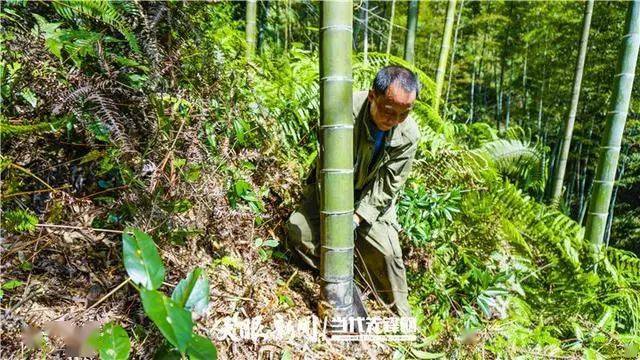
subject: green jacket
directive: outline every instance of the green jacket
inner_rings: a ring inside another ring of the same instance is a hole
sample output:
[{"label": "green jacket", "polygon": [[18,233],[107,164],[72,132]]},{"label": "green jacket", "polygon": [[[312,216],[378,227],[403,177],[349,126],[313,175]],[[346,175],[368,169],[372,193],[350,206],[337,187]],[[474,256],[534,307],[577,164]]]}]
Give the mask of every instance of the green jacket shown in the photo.
[{"label": "green jacket", "polygon": [[[397,221],[396,212],[396,202],[400,191],[407,179],[415,155],[420,134],[417,124],[411,114],[399,125],[391,129],[385,137],[382,153],[377,158],[375,163],[371,165],[374,147],[374,140],[367,125],[370,121],[368,91],[359,91],[353,94],[354,140],[354,168],[355,212],[370,225],[379,220],[394,226],[399,232],[401,228]],[[315,191],[319,191],[316,180],[318,175],[315,168],[307,179],[307,184],[315,187]]]},{"label": "green jacket", "polygon": [[357,196],[355,200],[355,213],[370,224],[379,221],[386,222],[401,230],[396,217],[396,202],[400,191],[408,178],[415,155],[420,134],[417,124],[411,114],[402,123],[391,129],[385,137],[385,141],[382,152],[377,158],[375,163],[371,165],[374,147],[374,140],[367,125],[370,121],[369,102],[367,97],[368,91],[360,91],[353,94],[354,134],[354,186]]}]

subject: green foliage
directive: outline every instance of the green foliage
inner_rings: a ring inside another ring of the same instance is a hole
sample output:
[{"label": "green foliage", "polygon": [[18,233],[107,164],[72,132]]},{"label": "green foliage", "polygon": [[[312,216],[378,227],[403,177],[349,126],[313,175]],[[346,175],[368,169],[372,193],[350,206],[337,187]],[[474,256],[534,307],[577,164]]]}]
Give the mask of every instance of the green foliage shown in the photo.
[{"label": "green foliage", "polygon": [[101,360],[128,360],[131,349],[130,341],[126,331],[119,325],[110,322],[102,326],[101,331],[93,336],[90,340],[91,345],[98,351]]},{"label": "green foliage", "polygon": [[24,285],[23,281],[17,280],[10,280],[8,281],[3,283],[0,287],[0,299],[1,301],[4,296],[4,291],[6,290],[10,291]]},{"label": "green foliage", "polygon": [[129,9],[118,2],[101,0],[93,1],[71,0],[56,0],[51,3],[54,9],[63,17],[69,20],[76,21],[80,17],[84,16],[104,23],[119,31],[127,41],[130,47],[135,51],[139,51],[138,43],[131,29],[126,23],[123,13],[126,11],[132,12],[133,10]]},{"label": "green foliage", "polygon": [[256,194],[253,190],[250,184],[246,180],[239,179],[234,182],[232,189],[228,193],[228,198],[232,207],[237,208],[239,204],[239,200],[243,200],[249,207],[254,213],[260,213],[264,211],[264,205],[262,201]]},{"label": "green foliage", "polygon": [[203,274],[203,269],[197,268],[188,274],[186,278],[180,281],[174,290],[171,297],[174,302],[179,306],[196,314],[202,315],[205,312],[209,302],[209,281]]},{"label": "green foliage", "polygon": [[54,132],[58,130],[63,121],[43,122],[31,125],[17,125],[8,123],[3,120],[5,119],[0,119],[0,135],[5,139],[9,137],[42,132]]},{"label": "green foliage", "polygon": [[215,359],[217,355],[216,349],[209,339],[203,338],[193,332],[192,312],[196,314],[203,314],[209,302],[209,282],[201,269],[197,268],[188,274],[187,278],[179,282],[170,298],[156,289],[161,285],[164,279],[164,266],[151,237],[138,229],[127,228],[123,235],[123,257],[125,269],[134,282],[143,286],[139,290],[142,304],[146,315],[150,318],[160,331],[166,340],[178,350],[181,355],[188,354],[190,358],[203,359]]},{"label": "green foliage", "polygon": [[38,222],[38,218],[34,214],[27,210],[20,210],[15,210],[7,211],[3,214],[2,219],[2,227],[6,230],[10,232],[18,233],[23,232],[29,232],[34,231]]},{"label": "green foliage", "polygon": [[[416,67],[398,57],[377,53],[374,38],[388,29],[382,17],[370,16],[370,50],[367,64],[360,53],[353,56],[354,89],[368,89],[377,70],[388,63],[406,66],[416,72],[423,86],[413,112],[423,134],[411,178],[399,199],[398,214],[409,274],[410,301],[420,322],[420,344],[394,344],[400,356],[423,358],[460,357],[524,358],[537,356],[583,358],[638,357],[640,317],[640,262],[634,254],[610,247],[595,270],[586,260],[590,255],[580,226],[569,217],[536,201],[542,194],[570,91],[573,56],[582,3],[497,1],[465,3],[450,92],[444,118],[430,107],[434,90],[433,73],[446,3],[423,3],[419,22]],[[128,184],[140,202],[122,207],[116,195],[92,199],[98,204],[113,205],[105,219],[92,224],[115,227],[144,215],[145,205],[161,211],[163,238],[177,242],[207,232],[176,226],[175,220],[197,211],[200,198],[173,193],[175,181],[195,186],[213,174],[225,178],[228,201],[239,212],[249,210],[258,218],[272,208],[272,192],[291,203],[299,179],[278,180],[278,174],[263,173],[265,162],[303,176],[317,155],[318,84],[317,3],[307,2],[270,2],[260,52],[247,63],[240,3],[163,3],[107,1],[58,1],[41,3],[20,1],[3,3],[0,72],[3,105],[0,132],[8,147],[32,136],[50,146],[63,142],[93,145],[78,163],[94,174],[97,191]],[[165,270],[153,239],[135,228],[123,235],[123,261],[127,272],[140,291],[145,312],[169,342],[167,353],[177,357],[215,358],[216,350],[211,341],[194,333],[192,315],[202,315],[208,304],[209,283],[203,270],[195,269],[175,287],[171,298],[161,292]],[[610,49],[621,31],[624,3],[597,3],[575,139],[567,175],[577,184],[592,176],[595,144],[602,128],[608,97],[615,52]],[[626,175],[618,182],[623,206],[616,206],[611,242],[637,248],[638,213],[629,200],[637,189],[639,156],[630,150]],[[137,171],[149,161],[157,165],[169,150],[173,159],[166,167],[178,172],[170,184],[158,182],[152,195],[137,191],[149,186]],[[32,231],[39,220],[29,209],[3,212],[3,229],[11,232]],[[2,194],[38,189],[42,185],[9,172]],[[277,239],[255,239],[254,247],[263,262],[279,256]],[[633,151],[638,145],[637,100],[633,99],[625,142]],[[224,255],[212,263],[237,273],[245,267],[241,260]],[[567,209],[575,213],[579,197],[588,193],[588,182],[582,191],[567,189]],[[127,332],[113,324],[112,339],[104,337],[109,349]],[[192,163],[190,144],[201,146],[206,155]],[[20,281],[12,280],[1,286],[6,293],[20,292]],[[276,293],[282,306],[295,306],[287,290]],[[397,2],[396,24],[403,24],[406,3]],[[8,198],[8,209],[23,209],[27,203]],[[15,268],[28,271],[38,265],[20,260]],[[393,43],[401,44],[405,33],[394,30]],[[7,170],[12,158],[1,158],[0,170]],[[506,127],[506,111],[512,122]],[[60,111],[51,114],[50,104]]]},{"label": "green foliage", "polygon": [[525,190],[532,190],[537,193],[544,191],[547,175],[546,171],[547,167],[543,161],[541,152],[527,144],[519,140],[511,140],[502,139],[484,143],[481,148],[488,154],[490,159],[494,162],[494,166],[501,175],[511,180],[520,187]]},{"label": "green foliage", "polygon": [[123,259],[126,270],[134,283],[141,285],[144,289],[153,290],[159,288],[163,283],[165,275],[165,270],[161,258],[151,237],[147,234],[137,229],[126,228],[123,237]]},{"label": "green foliage", "polygon": [[433,190],[429,190],[421,186],[409,186],[405,191],[402,198],[399,202],[399,221],[404,231],[409,237],[415,246],[422,246],[431,240],[432,236],[441,236],[444,234],[431,234],[432,230],[440,231],[438,230],[446,231],[447,225],[451,223],[455,214],[460,212],[460,207],[461,195],[459,190],[455,190],[442,194],[438,194]]},{"label": "green foliage", "polygon": [[265,240],[261,238],[257,238],[254,240],[254,244],[258,249],[258,254],[261,260],[265,261],[272,257],[272,255],[276,255],[276,253],[279,258],[284,256],[279,252],[274,252],[274,250],[278,245],[279,243],[277,239],[272,238]]},{"label": "green foliage", "polygon": [[208,360],[217,358],[217,351],[216,347],[212,344],[210,340],[201,336],[194,334],[188,345],[187,352],[190,359],[197,360]]},{"label": "green foliage", "polygon": [[144,310],[147,315],[155,324],[166,339],[182,353],[185,353],[192,336],[193,323],[191,319],[191,314],[177,303],[163,294],[155,290],[150,290],[142,289],[140,294]]}]

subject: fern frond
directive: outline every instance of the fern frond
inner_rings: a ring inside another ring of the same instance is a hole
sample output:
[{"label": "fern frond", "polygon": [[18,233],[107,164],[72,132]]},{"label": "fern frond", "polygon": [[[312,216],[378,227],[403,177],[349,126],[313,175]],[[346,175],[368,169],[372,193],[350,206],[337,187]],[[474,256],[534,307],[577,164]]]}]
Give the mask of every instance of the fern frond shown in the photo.
[{"label": "fern frond", "polygon": [[501,139],[483,144],[481,149],[486,152],[496,168],[502,175],[513,178],[514,180],[522,185],[524,189],[533,189],[537,191],[541,191],[546,180],[545,173],[542,164],[542,156],[540,152],[526,143],[519,140],[511,140]]},{"label": "fern frond", "polygon": [[97,104],[97,114],[107,128],[110,132],[112,140],[127,152],[132,152],[131,148],[128,145],[129,143],[122,127],[123,122],[115,104],[111,100],[99,93],[93,93],[87,97],[87,101],[91,101]]},{"label": "fern frond", "polygon": [[79,15],[85,16],[101,22],[112,27],[121,33],[127,41],[133,51],[138,52],[139,48],[137,40],[130,27],[126,22],[124,18],[119,11],[119,9],[125,9],[121,6],[116,7],[112,1],[98,0],[87,1],[79,0],[54,0],[51,4],[57,13],[64,18],[73,21]]}]

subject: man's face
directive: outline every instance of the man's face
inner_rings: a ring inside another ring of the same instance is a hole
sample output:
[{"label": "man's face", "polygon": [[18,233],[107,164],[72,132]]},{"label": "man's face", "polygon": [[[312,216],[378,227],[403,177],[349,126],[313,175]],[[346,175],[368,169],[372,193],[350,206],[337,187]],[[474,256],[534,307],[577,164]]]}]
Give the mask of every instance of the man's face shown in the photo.
[{"label": "man's face", "polygon": [[386,94],[379,94],[372,90],[369,91],[368,97],[371,104],[370,111],[374,123],[379,130],[387,131],[401,123],[406,119],[411,110],[416,97],[416,92],[409,92],[402,88],[402,86],[394,81],[388,88]]}]

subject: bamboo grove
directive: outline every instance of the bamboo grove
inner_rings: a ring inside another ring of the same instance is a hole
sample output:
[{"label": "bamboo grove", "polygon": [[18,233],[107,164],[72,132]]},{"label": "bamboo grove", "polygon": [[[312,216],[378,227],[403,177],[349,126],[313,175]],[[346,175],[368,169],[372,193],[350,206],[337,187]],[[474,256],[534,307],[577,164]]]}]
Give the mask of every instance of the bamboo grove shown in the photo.
[{"label": "bamboo grove", "polygon": [[[2,209],[0,307],[2,358],[47,358],[85,349],[55,337],[55,331],[26,345],[20,341],[25,329],[45,328],[57,319],[88,326],[98,320],[90,342],[100,358],[257,358],[267,351],[280,358],[360,358],[363,350],[341,342],[312,342],[309,338],[263,344],[220,337],[221,319],[238,313],[251,318],[297,320],[322,311],[351,312],[353,265],[351,137],[351,91],[370,89],[376,72],[389,63],[407,67],[416,73],[422,86],[413,111],[422,135],[411,175],[398,200],[402,251],[408,274],[409,302],[418,326],[417,341],[371,345],[368,357],[401,359],[548,358],[588,359],[637,358],[640,347],[640,84],[636,78],[640,30],[640,1],[350,1],[264,0],[197,2],[59,0],[47,2],[13,0],[2,2],[0,44]],[[316,162],[322,188],[321,272],[318,277],[290,262],[283,225],[300,197],[308,170]],[[365,304],[373,314],[384,313],[371,298]]]}]

